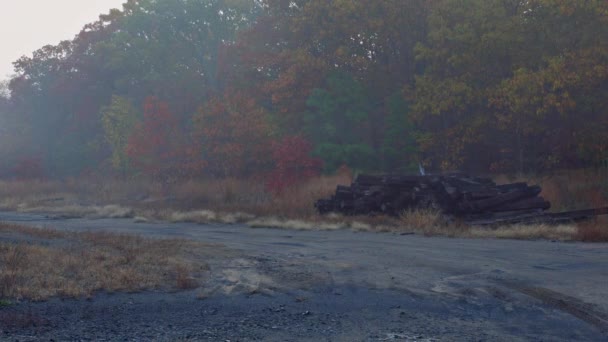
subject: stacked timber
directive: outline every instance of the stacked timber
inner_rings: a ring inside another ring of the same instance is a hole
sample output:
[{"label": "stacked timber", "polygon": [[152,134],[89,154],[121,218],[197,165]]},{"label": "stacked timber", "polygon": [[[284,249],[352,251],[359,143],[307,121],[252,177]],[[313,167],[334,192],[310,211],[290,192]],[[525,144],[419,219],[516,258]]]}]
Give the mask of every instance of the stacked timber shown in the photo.
[{"label": "stacked timber", "polygon": [[407,210],[418,209],[432,209],[441,211],[446,216],[474,225],[483,225],[543,223],[559,223],[587,219],[597,215],[608,214],[608,208],[595,209],[555,214],[546,212],[550,207],[550,203],[540,196],[541,190],[539,186],[522,183],[515,183],[498,185],[490,179],[459,174],[448,174],[444,175],[413,176],[401,175],[361,175],[349,186],[338,186],[335,193],[331,198],[318,200],[314,205],[321,214],[333,212],[349,215],[366,215],[383,214],[397,216]]}]

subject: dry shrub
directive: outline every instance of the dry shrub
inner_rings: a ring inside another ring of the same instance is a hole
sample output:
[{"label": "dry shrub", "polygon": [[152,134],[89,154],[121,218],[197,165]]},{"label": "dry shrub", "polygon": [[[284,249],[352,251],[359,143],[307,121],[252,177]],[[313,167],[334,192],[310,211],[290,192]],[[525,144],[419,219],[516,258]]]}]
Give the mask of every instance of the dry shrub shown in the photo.
[{"label": "dry shrub", "polygon": [[579,241],[588,242],[608,242],[608,223],[606,218],[598,218],[598,219],[586,222],[582,222],[577,225],[577,231],[575,235],[575,239]]},{"label": "dry shrub", "polygon": [[555,226],[543,224],[536,224],[532,225],[513,225],[494,228],[472,228],[469,232],[470,237],[479,238],[517,239],[522,240],[535,240],[542,239],[562,241],[569,241],[573,240],[576,233],[576,227],[572,225],[561,225]]},{"label": "dry shrub", "polygon": [[563,211],[608,206],[608,175],[604,169],[580,169],[578,170],[568,170],[556,172],[550,175],[526,177],[518,180],[538,184],[543,188],[541,195],[551,202],[553,211]]},{"label": "dry shrub", "polygon": [[266,192],[262,181],[254,179],[242,179],[228,178],[226,179],[202,180],[192,180],[180,183],[176,183],[169,191],[170,195],[177,202],[181,209],[201,208],[201,207],[212,210],[222,211],[238,209],[247,209],[268,201],[270,197]]},{"label": "dry shrub", "polygon": [[274,196],[266,191],[264,179],[233,179],[189,180],[167,184],[152,180],[75,179],[70,179],[62,182],[44,181],[0,182],[0,207],[27,212],[45,212],[80,217],[143,217],[179,221],[236,223],[251,219],[251,214],[258,216],[271,216],[308,219],[317,215],[312,203],[321,198],[328,197],[334,192],[337,185],[350,185],[353,176],[347,170],[332,176],[321,176],[287,189],[282,194]]},{"label": "dry shrub", "polygon": [[332,226],[328,224],[321,224],[317,222],[300,220],[294,219],[282,219],[274,217],[264,217],[262,218],[258,218],[247,222],[247,225],[252,228],[277,228],[281,229],[304,230],[333,230],[342,228],[344,226],[337,226],[339,225]]},{"label": "dry shrub", "polygon": [[542,175],[531,175],[516,177],[508,177],[504,175],[494,177],[497,183],[518,182],[526,182],[540,185],[542,188],[541,196],[550,201],[552,205],[552,211],[564,211],[608,206],[608,169],[578,169],[576,170],[564,170]]},{"label": "dry shrub", "polygon": [[65,237],[66,233],[51,229],[47,228],[38,228],[27,226],[23,226],[19,225],[0,222],[0,233],[10,233],[10,232],[28,235],[32,237],[35,237],[49,240],[50,239],[59,239]]},{"label": "dry shrub", "polygon": [[542,191],[540,195],[551,203],[553,210],[558,211],[567,210],[565,209],[572,205],[563,199],[567,198],[568,189],[564,183],[555,179],[547,179],[540,182],[540,186],[542,187]]},{"label": "dry shrub", "polygon": [[442,235],[449,236],[457,236],[461,234],[461,227],[457,225],[450,225],[445,219],[440,211],[432,209],[417,209],[413,210],[406,210],[400,214],[400,224],[403,230],[416,232],[424,234],[426,236]]},{"label": "dry shrub", "polygon": [[263,215],[271,215],[294,218],[308,218],[318,215],[313,205],[318,199],[329,197],[334,194],[338,185],[350,185],[352,180],[350,175],[345,173],[341,173],[331,176],[319,176],[304,183],[287,189],[282,193],[273,197],[271,201],[264,206],[259,208],[256,214]]},{"label": "dry shrub", "polygon": [[213,211],[209,210],[196,210],[198,211],[180,212],[182,211],[171,212],[167,213],[169,214],[168,219],[172,222],[184,222],[207,223],[216,222],[218,219],[218,214]]},{"label": "dry shrub", "polygon": [[196,278],[192,276],[192,270],[184,264],[175,264],[175,270],[176,288],[178,289],[185,290],[194,289],[199,287],[199,283]]},{"label": "dry shrub", "polygon": [[19,271],[27,262],[27,255],[24,247],[20,246],[0,245],[0,258],[2,266],[2,270],[0,272],[0,295],[3,299],[11,296],[14,289],[21,280]]},{"label": "dry shrub", "polygon": [[[97,291],[126,291],[131,292],[149,289],[182,289],[189,288],[200,283],[197,279],[207,267],[202,260],[203,245],[194,242],[172,239],[147,239],[139,236],[98,232],[64,233],[60,240],[42,241],[25,238],[21,241],[0,244],[0,259],[4,266],[0,271],[0,290],[3,298],[42,300],[55,296],[74,297],[90,296]],[[34,228],[20,228],[16,226],[14,231],[22,234]]]}]

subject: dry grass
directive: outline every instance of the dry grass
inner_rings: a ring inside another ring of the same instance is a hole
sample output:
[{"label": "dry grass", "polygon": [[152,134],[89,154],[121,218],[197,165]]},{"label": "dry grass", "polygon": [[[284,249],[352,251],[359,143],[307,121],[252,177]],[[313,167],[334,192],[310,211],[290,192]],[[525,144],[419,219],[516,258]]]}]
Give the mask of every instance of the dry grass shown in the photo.
[{"label": "dry grass", "polygon": [[207,268],[199,252],[209,247],[189,241],[170,239],[147,239],[137,236],[107,233],[80,233],[52,231],[14,225],[0,224],[0,233],[8,242],[0,243],[0,297],[6,299],[19,299],[44,300],[53,296],[72,297],[88,297],[99,291],[126,291],[131,292],[149,289],[185,289],[198,287]]},{"label": "dry grass", "polygon": [[[411,231],[421,235],[430,236],[458,237],[463,238],[491,238],[506,239],[537,240],[541,239],[561,241],[589,241],[582,238],[581,232],[588,231],[588,237],[594,241],[602,241],[597,232],[600,228],[596,225],[592,225],[588,229],[585,223],[580,224],[562,225],[555,226],[543,224],[527,225],[512,225],[496,227],[472,227],[456,222],[447,222],[439,212],[431,210],[405,211],[401,216],[401,225],[396,231],[395,228],[389,230],[394,232],[405,231]],[[604,237],[608,237],[608,233],[604,227]]]},{"label": "dry grass", "polygon": [[577,228],[578,228],[575,239],[579,241],[590,242],[608,242],[608,220],[604,217],[591,221],[579,223]]},{"label": "dry grass", "polygon": [[484,228],[473,228],[469,230],[468,235],[475,238],[490,238],[507,239],[530,240],[538,240],[543,239],[555,241],[576,241],[575,237],[578,231],[576,225],[563,225],[553,226],[542,224],[538,224],[534,225],[515,225],[500,227],[492,229]]},{"label": "dry grass", "polygon": [[157,217],[173,222],[191,222],[203,224],[212,223],[218,223],[233,224],[246,222],[255,218],[255,216],[250,214],[238,212],[232,213],[219,213],[209,210],[197,210],[184,212],[167,210],[169,211],[162,211]]},{"label": "dry grass", "polygon": [[[0,208],[30,212],[34,211],[78,217],[131,217],[137,222],[156,220],[175,222],[216,223],[243,223],[253,227],[266,227],[305,230],[324,230],[351,229],[357,231],[416,233],[428,236],[473,237],[492,237],[497,238],[605,241],[605,231],[600,224],[552,227],[543,225],[502,227],[490,229],[472,228],[461,224],[446,222],[437,211],[407,211],[397,220],[385,217],[345,217],[338,215],[319,216],[312,205],[317,199],[329,197],[338,185],[350,185],[353,176],[346,171],[336,175],[318,177],[274,197],[266,191],[263,180],[253,179],[194,180],[169,184],[143,180],[106,180],[102,182],[84,179],[55,182],[34,181],[24,182],[0,182]],[[496,177],[498,182],[525,181],[543,186],[543,196],[552,202],[554,211],[570,210],[584,208],[608,206],[608,175],[605,171],[579,170],[561,172],[546,176],[531,176],[519,178]]]},{"label": "dry grass", "polygon": [[295,187],[280,195],[275,197],[256,213],[263,215],[278,215],[291,218],[306,218],[318,215],[313,205],[316,200],[329,197],[335,193],[337,185],[350,185],[352,181],[351,175],[345,174],[339,174],[334,176],[324,176],[313,179],[302,185]]},{"label": "dry grass", "polygon": [[134,180],[103,180],[83,179],[62,181],[0,181],[0,208],[25,212],[41,212],[83,217],[135,217],[173,221],[214,222],[235,223],[250,220],[255,216],[277,216],[285,218],[308,218],[316,215],[313,204],[317,199],[329,196],[339,184],[343,185],[351,184],[351,175],[341,174],[334,176],[322,176],[296,187],[280,195],[274,196],[266,191],[264,181],[259,179],[246,179],[196,180],[167,184],[154,181]]},{"label": "dry grass", "polygon": [[581,169],[577,170],[565,170],[546,175],[531,175],[520,177],[514,177],[500,176],[496,177],[497,182],[501,183],[521,181],[540,185],[543,190],[541,195],[552,203],[552,211],[564,211],[608,206],[608,170],[604,169]]},{"label": "dry grass", "polygon": [[425,210],[408,210],[403,212],[400,216],[400,223],[398,226],[400,231],[413,232],[426,236],[436,236],[459,237],[467,236],[469,227],[453,223],[448,222],[441,212],[431,209],[427,209]]},{"label": "dry grass", "polygon": [[0,222],[0,235],[9,235],[12,233],[16,233],[24,235],[31,237],[49,240],[54,239],[60,239],[65,237],[65,233],[56,230],[45,228],[38,228],[34,227],[3,223]]},{"label": "dry grass", "polygon": [[437,227],[441,227],[447,225],[440,211],[429,209],[425,210],[421,209],[422,210],[408,210],[403,212],[400,216],[401,222],[405,227],[417,230],[422,229],[427,229]]},{"label": "dry grass", "polygon": [[247,225],[252,228],[275,228],[297,230],[335,230],[344,229],[349,226],[344,222],[314,221],[310,221],[294,219],[282,219],[274,217],[264,217],[262,218],[258,218],[247,222]]}]

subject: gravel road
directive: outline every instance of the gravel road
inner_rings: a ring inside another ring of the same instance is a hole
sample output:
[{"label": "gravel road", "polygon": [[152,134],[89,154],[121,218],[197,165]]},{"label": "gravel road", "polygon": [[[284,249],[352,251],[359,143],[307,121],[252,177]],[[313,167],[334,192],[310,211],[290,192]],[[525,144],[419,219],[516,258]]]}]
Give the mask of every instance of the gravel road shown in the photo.
[{"label": "gravel road", "polygon": [[590,244],[541,241],[471,240],[342,231],[297,231],[270,229],[254,229],[237,225],[200,225],[185,223],[136,223],[127,219],[51,219],[43,215],[8,213],[0,213],[0,221],[79,231],[102,230],[156,237],[170,237],[190,239],[226,246],[209,262],[211,270],[203,290],[175,293],[99,294],[92,300],[53,300],[42,303],[24,303],[0,309],[0,317],[7,314],[23,318],[3,327],[0,339],[26,341],[48,340],[197,341],[267,341],[391,341],[608,341],[608,244]]}]

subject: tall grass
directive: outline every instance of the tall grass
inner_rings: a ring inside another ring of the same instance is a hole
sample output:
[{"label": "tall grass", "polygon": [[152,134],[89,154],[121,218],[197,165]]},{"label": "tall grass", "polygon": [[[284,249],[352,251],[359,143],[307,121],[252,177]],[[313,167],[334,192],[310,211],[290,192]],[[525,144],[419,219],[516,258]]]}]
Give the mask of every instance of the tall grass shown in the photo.
[{"label": "tall grass", "polygon": [[[505,228],[500,232],[485,233],[478,229],[473,230],[457,223],[445,224],[438,213],[419,211],[406,212],[397,220],[381,217],[363,217],[319,216],[312,205],[317,199],[329,197],[333,194],[337,185],[350,185],[353,177],[348,171],[331,176],[321,176],[285,190],[281,195],[268,193],[263,179],[226,179],[192,180],[170,183],[164,183],[142,179],[131,180],[101,179],[74,179],[63,181],[0,182],[0,207],[14,210],[62,213],[74,216],[109,217],[134,217],[139,221],[154,219],[173,221],[240,223],[247,223],[255,227],[269,226],[299,229],[337,229],[348,228],[356,230],[412,232],[428,235],[479,237],[544,238],[566,240],[601,241],[605,230],[603,222],[589,225],[562,227],[557,237],[550,232],[551,227],[539,226],[534,229]],[[536,175],[514,178],[503,176],[494,177],[498,183],[521,181],[540,185],[543,189],[542,196],[552,202],[552,211],[559,211],[608,206],[608,170],[571,170],[540,176]]]},{"label": "tall grass", "polygon": [[517,177],[497,176],[497,181],[502,183],[506,182],[521,181],[540,185],[542,188],[541,196],[550,201],[552,205],[551,211],[562,211],[600,207],[608,206],[608,169],[590,169],[564,170],[544,175],[529,175]]},{"label": "tall grass", "polygon": [[[349,185],[352,180],[348,175],[341,174],[333,176],[322,176],[293,187],[280,194],[272,194],[267,191],[263,179],[235,179],[191,180],[169,184],[148,180],[80,179],[72,179],[64,181],[0,181],[0,207],[5,209],[22,210],[56,211],[63,209],[73,214],[80,210],[87,214],[96,213],[109,204],[117,204],[124,207],[131,207],[142,210],[156,211],[160,216],[167,217],[162,211],[183,212],[206,210],[216,212],[234,213],[239,212],[266,216],[270,215],[294,218],[301,218],[316,215],[313,204],[317,199],[330,196],[334,192],[337,185]],[[94,205],[99,209],[93,210]]]},{"label": "tall grass", "polygon": [[202,285],[201,277],[208,267],[203,260],[204,254],[212,247],[193,242],[173,239],[146,239],[139,236],[98,232],[78,233],[53,231],[0,223],[0,235],[11,236],[11,242],[0,243],[0,299],[19,299],[44,300],[53,296],[72,297],[90,296],[97,291],[126,291],[130,292],[148,289],[190,289]]},{"label": "tall grass", "polygon": [[576,233],[575,239],[579,241],[590,242],[608,242],[608,219],[605,217],[601,217],[591,221],[586,222],[582,222],[578,224],[578,229]]}]

